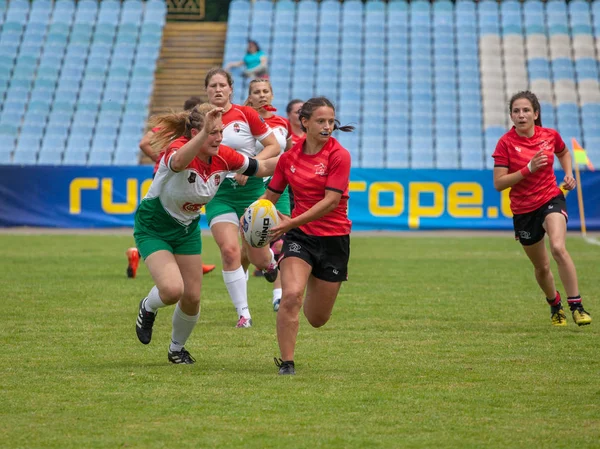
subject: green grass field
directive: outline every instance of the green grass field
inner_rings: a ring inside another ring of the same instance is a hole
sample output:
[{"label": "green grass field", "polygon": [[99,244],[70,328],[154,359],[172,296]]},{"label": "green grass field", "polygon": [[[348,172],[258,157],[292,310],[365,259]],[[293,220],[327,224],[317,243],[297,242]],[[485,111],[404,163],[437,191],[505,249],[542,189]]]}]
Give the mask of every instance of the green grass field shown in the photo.
[{"label": "green grass field", "polygon": [[[584,304],[595,320],[590,327],[578,328],[569,317],[568,328],[551,328],[548,308],[534,280],[531,266],[508,231],[504,237],[449,238],[445,237],[353,237],[350,279],[343,287],[330,322],[322,329],[312,329],[302,317],[296,358],[297,376],[279,377],[272,358],[278,355],[270,287],[262,278],[251,278],[249,288],[254,328],[234,329],[236,317],[218,270],[205,277],[200,322],[186,347],[198,361],[194,366],[174,366],[167,361],[172,309],[163,309],[158,315],[152,343],[145,347],[137,341],[134,329],[138,303],[153,284],[144,265],[135,280],[125,278],[125,249],[133,244],[131,236],[0,235],[0,293],[3,308],[0,317],[0,448],[402,448],[600,448],[600,249],[572,236],[568,247],[577,265]],[[219,261],[216,244],[204,237],[205,261]]]}]

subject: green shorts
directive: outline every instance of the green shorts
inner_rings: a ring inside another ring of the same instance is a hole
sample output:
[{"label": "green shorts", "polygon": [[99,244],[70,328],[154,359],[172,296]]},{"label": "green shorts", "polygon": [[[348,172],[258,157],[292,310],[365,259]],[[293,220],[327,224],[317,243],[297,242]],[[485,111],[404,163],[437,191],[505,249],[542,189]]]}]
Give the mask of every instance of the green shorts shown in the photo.
[{"label": "green shorts", "polygon": [[[276,204],[277,211],[278,211],[287,216],[291,216],[291,210],[289,190],[289,185],[280,196]],[[267,188],[271,179],[272,178],[268,178],[265,182],[265,188]]]},{"label": "green shorts", "polygon": [[248,206],[264,194],[265,190],[263,179],[255,177],[249,177],[245,186],[238,185],[232,178],[225,178],[215,196],[205,207],[207,221],[209,225],[214,218],[224,214],[235,213],[239,219]]},{"label": "green shorts", "polygon": [[135,214],[134,227],[134,238],[139,251],[144,260],[155,251],[166,250],[173,254],[186,255],[201,255],[202,249],[201,234],[199,224],[199,217],[188,226],[183,226],[172,218],[163,208],[157,197],[156,199],[143,200]]}]

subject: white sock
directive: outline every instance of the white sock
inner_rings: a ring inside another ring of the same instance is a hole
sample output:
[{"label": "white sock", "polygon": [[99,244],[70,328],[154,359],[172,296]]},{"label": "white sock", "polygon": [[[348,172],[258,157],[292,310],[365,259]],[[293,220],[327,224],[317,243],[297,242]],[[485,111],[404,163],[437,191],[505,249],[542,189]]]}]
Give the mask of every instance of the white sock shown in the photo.
[{"label": "white sock", "polygon": [[271,254],[271,260],[270,264],[272,265],[276,264],[276,261],[274,253],[272,249],[270,247],[269,250]]},{"label": "white sock", "polygon": [[242,266],[240,266],[236,271],[222,271],[224,281],[233,304],[236,309],[238,317],[242,316],[248,319],[251,317],[248,306],[247,293],[247,287],[246,276]]},{"label": "white sock", "polygon": [[199,319],[200,313],[193,316],[185,314],[181,309],[179,303],[176,304],[172,319],[172,334],[171,343],[169,349],[171,351],[181,351],[187,341]]},{"label": "white sock", "polygon": [[158,290],[156,286],[153,286],[149,293],[144,302],[144,307],[148,312],[156,313],[159,308],[167,307],[160,298]]},{"label": "white sock", "polygon": [[273,302],[278,299],[281,299],[282,295],[282,289],[280,288],[274,288],[273,291]]}]

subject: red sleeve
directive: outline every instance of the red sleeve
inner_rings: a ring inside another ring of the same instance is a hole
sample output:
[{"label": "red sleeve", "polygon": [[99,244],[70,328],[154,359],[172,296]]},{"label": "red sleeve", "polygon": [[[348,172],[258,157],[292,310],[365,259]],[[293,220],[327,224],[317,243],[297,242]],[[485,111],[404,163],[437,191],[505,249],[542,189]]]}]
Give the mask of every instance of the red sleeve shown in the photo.
[{"label": "red sleeve", "polygon": [[491,156],[494,158],[495,162],[494,166],[500,167],[504,167],[509,168],[509,164],[508,147],[503,136],[498,142],[494,152]]},{"label": "red sleeve", "polygon": [[269,134],[270,128],[263,118],[253,109],[249,107],[244,107],[244,113],[248,121],[252,135],[259,140],[265,137]]},{"label": "red sleeve", "polygon": [[[166,165],[170,168],[170,159],[173,154],[180,148],[185,145],[185,142],[180,141],[182,140],[177,139],[170,144],[165,152],[163,158]],[[160,164],[160,159],[158,159],[158,163]]]},{"label": "red sleeve", "polygon": [[220,145],[219,148],[218,154],[227,164],[229,171],[237,171],[241,168],[246,168],[248,164],[248,158],[229,147],[224,145]]},{"label": "red sleeve", "polygon": [[332,190],[344,193],[348,187],[351,163],[350,153],[341,147],[331,153],[329,162],[328,175],[325,187],[326,190]]},{"label": "red sleeve", "polygon": [[273,191],[280,194],[285,190],[285,188],[288,184],[285,174],[285,168],[287,165],[287,157],[289,153],[283,153],[280,158],[277,164],[273,175],[269,183],[268,188]]},{"label": "red sleeve", "polygon": [[560,153],[566,148],[566,144],[565,143],[562,139],[560,135],[557,131],[553,130],[555,135],[554,153]]}]

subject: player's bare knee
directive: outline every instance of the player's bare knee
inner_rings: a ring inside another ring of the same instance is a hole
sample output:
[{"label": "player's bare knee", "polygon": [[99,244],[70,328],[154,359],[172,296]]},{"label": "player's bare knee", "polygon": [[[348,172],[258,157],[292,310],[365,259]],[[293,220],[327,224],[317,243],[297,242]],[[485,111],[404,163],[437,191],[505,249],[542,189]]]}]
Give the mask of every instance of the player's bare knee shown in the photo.
[{"label": "player's bare knee", "polygon": [[311,313],[304,309],[304,313],[309,323],[312,327],[317,328],[321,327],[328,322],[331,315],[330,313]]},{"label": "player's bare knee", "polygon": [[561,242],[556,244],[551,242],[550,247],[550,249],[553,259],[559,263],[565,260],[568,256],[567,251],[565,245]]},{"label": "player's bare knee", "polygon": [[279,311],[283,310],[291,313],[297,314],[302,306],[303,292],[299,291],[300,292],[288,293],[284,293],[280,302]]},{"label": "player's bare knee", "polygon": [[184,292],[184,288],[182,283],[173,282],[167,284],[163,286],[159,289],[159,294],[161,299],[163,303],[168,304],[174,304],[179,301],[182,296]]},{"label": "player's bare knee", "polygon": [[225,245],[221,247],[221,255],[224,266],[230,265],[239,264],[241,257],[239,246],[236,241],[235,245]]},{"label": "player's bare knee", "polygon": [[550,272],[550,266],[549,262],[544,264],[535,266],[535,273],[537,277],[542,277],[547,276]]}]

